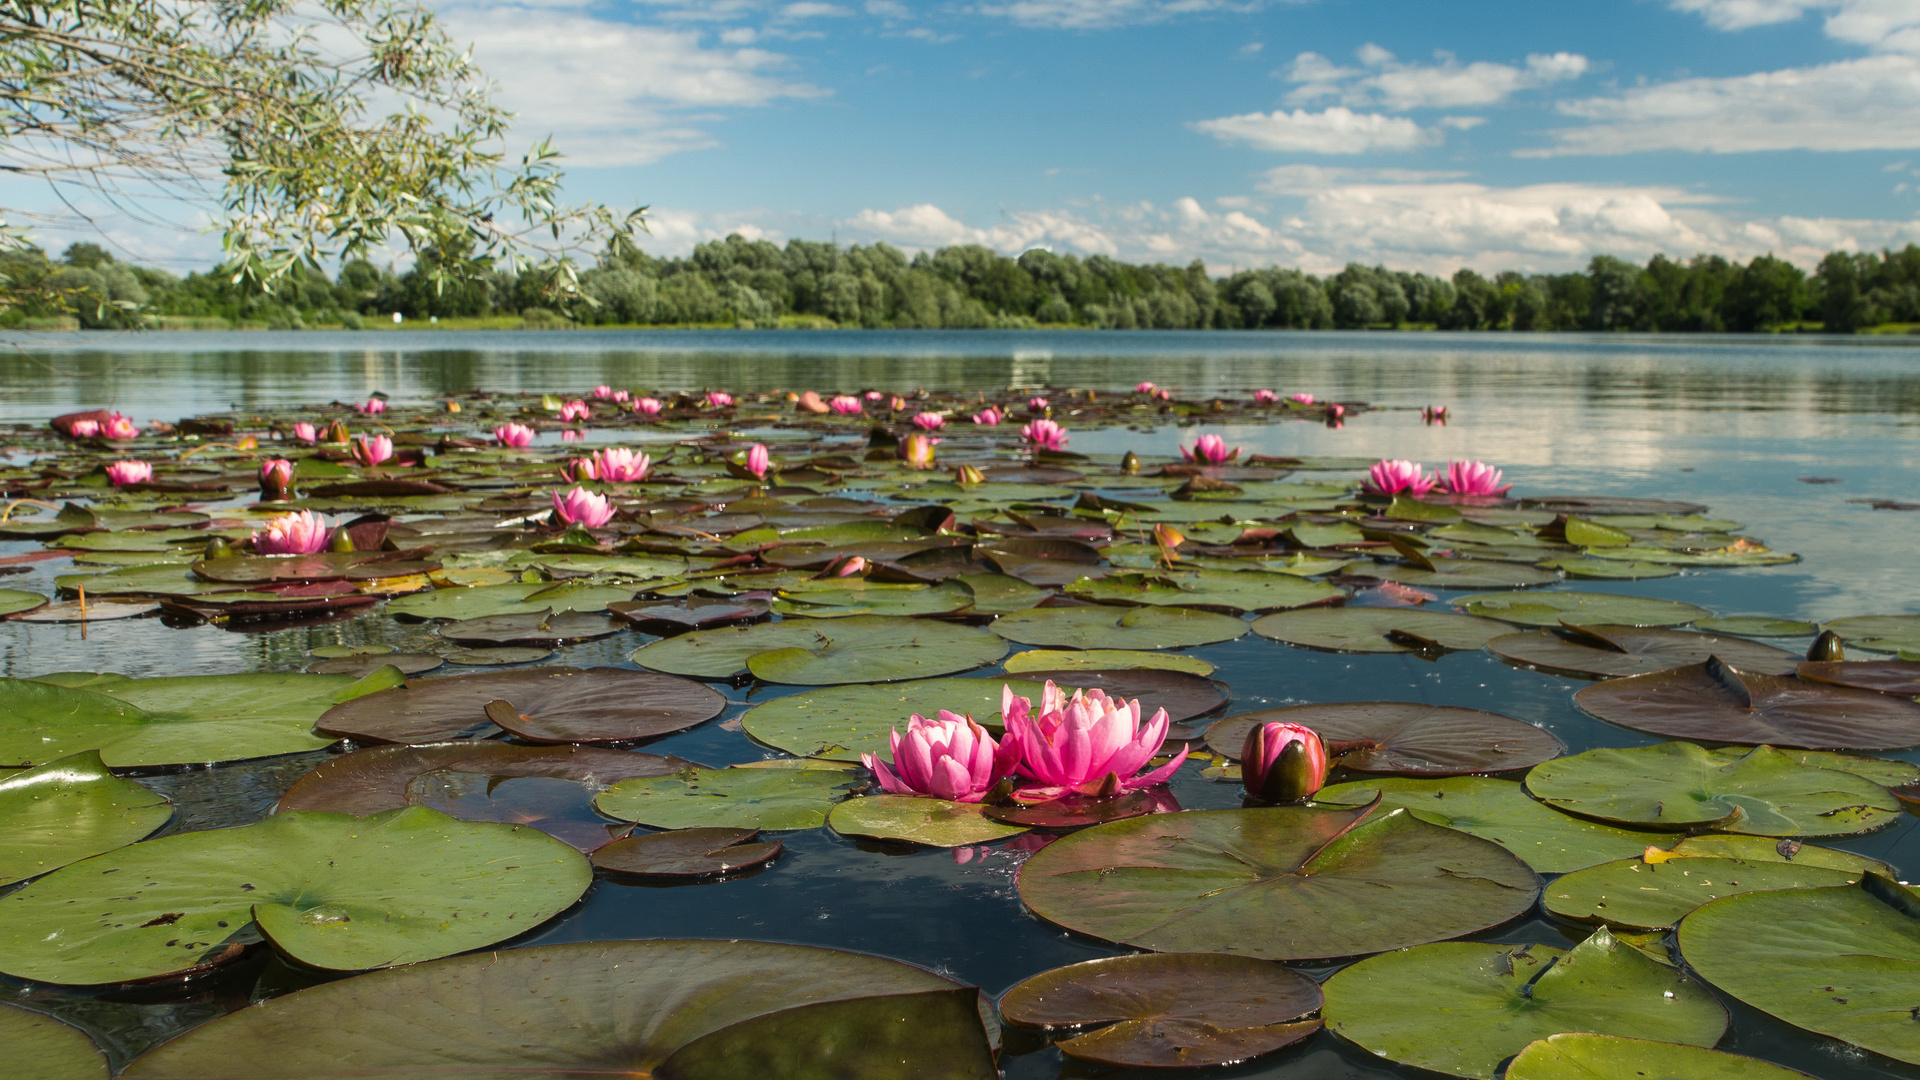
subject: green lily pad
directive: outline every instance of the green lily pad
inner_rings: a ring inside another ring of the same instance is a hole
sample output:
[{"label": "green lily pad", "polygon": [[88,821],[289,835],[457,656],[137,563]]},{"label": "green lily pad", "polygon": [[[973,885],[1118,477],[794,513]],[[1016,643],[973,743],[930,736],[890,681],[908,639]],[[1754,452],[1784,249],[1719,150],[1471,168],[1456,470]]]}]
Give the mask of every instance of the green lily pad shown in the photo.
[{"label": "green lily pad", "polygon": [[1566,1031],[1623,1033],[1710,1048],[1729,1024],[1726,1010],[1703,985],[1636,952],[1602,928],[1572,950],[1487,943],[1441,943],[1370,958],[1337,973],[1324,985],[1327,1028],[1380,1057],[1405,1065],[1454,1075],[1492,1080],[1502,1062],[1533,1041]]},{"label": "green lily pad", "polygon": [[[1411,586],[1445,589],[1517,589],[1560,581],[1557,573],[1521,563],[1503,562],[1481,559],[1436,557],[1429,560],[1432,569],[1408,564],[1364,564],[1348,571]],[[1488,614],[1481,612],[1469,612],[1478,615]]]},{"label": "green lily pad", "polygon": [[0,617],[33,611],[47,604],[48,598],[40,593],[13,589],[0,589]]},{"label": "green lily pad", "polygon": [[1010,988],[999,1002],[1002,1015],[1009,1024],[1044,1029],[1108,1025],[1055,1043],[1069,1057],[1124,1068],[1188,1068],[1234,1064],[1297,1042],[1320,1030],[1320,1021],[1309,1016],[1321,1006],[1320,987],[1309,978],[1271,961],[1209,953],[1151,953],[1102,958],[1040,973]]},{"label": "green lily pad", "polygon": [[1223,608],[1241,613],[1296,608],[1325,603],[1345,595],[1341,589],[1288,574],[1198,570],[1116,574],[1098,579],[1083,577],[1065,586],[1067,594],[1099,602],[1161,606]]},{"label": "green lily pad", "polygon": [[95,574],[68,574],[55,577],[55,585],[63,593],[73,593],[83,587],[90,598],[127,597],[157,597],[202,595],[238,591],[242,586],[207,581],[194,574],[188,562],[171,562],[136,566]]},{"label": "green lily pad", "polygon": [[1283,707],[1232,716],[1215,723],[1205,735],[1215,752],[1238,759],[1246,737],[1255,725],[1270,722],[1289,722],[1313,728],[1327,742],[1350,744],[1336,761],[1340,767],[1359,772],[1433,776],[1516,771],[1558,757],[1565,747],[1551,732],[1520,720],[1481,710],[1403,702],[1354,702]]},{"label": "green lily pad", "polygon": [[1824,1034],[1901,1061],[1920,1064],[1920,1033],[1911,1013],[1920,996],[1920,894],[1870,874],[1852,886],[1750,893],[1723,898],[1699,908],[1682,921],[1677,935],[1683,957],[1703,978],[1745,1003],[1796,1026]]},{"label": "green lily pad", "polygon": [[1197,657],[1132,650],[1106,649],[1093,649],[1081,651],[1057,650],[1030,650],[1007,657],[1002,666],[1008,674],[1017,674],[1033,671],[1090,670],[1124,670],[1139,669],[1176,671],[1206,677],[1215,671],[1214,665]]},{"label": "green lily pad", "polygon": [[1871,872],[1897,878],[1897,871],[1888,863],[1851,852],[1809,844],[1796,840],[1747,835],[1711,833],[1685,837],[1668,853],[1670,857],[1705,857],[1739,859],[1750,862],[1773,861],[1860,873]]},{"label": "green lily pad", "polygon": [[955,802],[928,797],[877,795],[847,800],[832,807],[827,823],[840,834],[911,842],[935,847],[950,848],[995,841],[1028,831],[1024,828],[1005,824],[983,817],[981,804]]},{"label": "green lily pad", "polygon": [[1403,807],[1424,821],[1473,835],[1498,844],[1541,873],[1566,873],[1610,861],[1642,854],[1648,846],[1668,846],[1681,838],[1677,834],[1634,831],[1574,817],[1531,799],[1518,783],[1470,776],[1439,779],[1389,778],[1369,779],[1331,786],[1314,795],[1324,805],[1364,806],[1378,796],[1384,808]]},{"label": "green lily pad", "polygon": [[1507,623],[1446,612],[1401,608],[1350,607],[1318,608],[1265,615],[1251,625],[1255,633],[1294,646],[1343,652],[1388,653],[1437,648],[1464,650],[1480,649],[1489,639],[1510,632]]},{"label": "green lily pad", "polygon": [[1814,1080],[1808,1074],[1754,1058],[1688,1045],[1582,1032],[1557,1034],[1527,1045],[1508,1066],[1504,1080],[1646,1080],[1657,1077],[1683,1077],[1689,1080]]},{"label": "green lily pad", "polygon": [[11,766],[37,765],[86,750],[98,750],[108,766],[117,768],[237,760],[322,749],[337,740],[312,735],[313,723],[354,680],[349,676],[286,673],[134,679],[100,683],[88,691],[26,680],[0,679],[0,764]]},{"label": "green lily pad", "polygon": [[971,607],[974,595],[963,586],[952,582],[936,585],[869,582],[863,579],[849,579],[845,582],[809,582],[783,590],[772,610],[783,617],[836,618],[858,615],[904,616],[949,614]]},{"label": "green lily pad", "polygon": [[1647,747],[1597,749],[1538,765],[1526,778],[1527,790],[1551,807],[1606,821],[1672,828],[1711,827],[1728,832],[1768,836],[1829,836],[1866,832],[1893,823],[1900,815],[1899,802],[1883,787],[1850,773],[1801,765],[1768,746],[1714,751],[1689,742],[1671,742]]},{"label": "green lily pad", "polygon": [[[496,723],[528,741],[548,743],[623,741],[669,734],[709,720],[726,708],[726,698],[701,683],[672,676],[610,667],[582,668],[549,666],[449,676],[418,681],[360,697],[329,709],[314,725],[320,732],[372,742],[425,743],[490,733]],[[507,703],[498,717],[490,706],[496,702]]]},{"label": "green lily pad", "polygon": [[1722,897],[1761,890],[1815,888],[1855,884],[1862,873],[1780,861],[1750,861],[1729,858],[1687,857],[1648,862],[1645,858],[1628,858],[1585,868],[1556,879],[1543,893],[1543,906],[1554,915],[1577,922],[1598,923],[1625,930],[1657,930],[1673,927],[1687,914],[1706,903]]},{"label": "green lily pad", "polygon": [[441,588],[394,598],[387,603],[386,613],[422,619],[463,620],[502,615],[521,615],[549,611],[557,614],[565,611],[598,612],[606,610],[608,604],[633,599],[633,588],[593,585],[570,582],[557,584],[537,582],[502,585]]},{"label": "green lily pad", "polygon": [[759,830],[736,828],[697,828],[659,832],[617,840],[594,851],[591,858],[596,869],[616,873],[663,877],[705,877],[759,866],[779,855],[784,845],[778,840],[754,843]]},{"label": "green lily pad", "polygon": [[1624,547],[1587,549],[1593,558],[1639,561],[1678,566],[1720,567],[1780,565],[1799,561],[1799,555],[1771,551],[1764,547],[1740,546],[1749,542],[1736,539],[1730,546],[1731,550],[1686,551],[1663,547],[1637,544]]},{"label": "green lily pad", "polygon": [[1475,594],[1454,599],[1453,604],[1469,614],[1525,625],[1552,628],[1568,623],[1589,623],[1636,627],[1665,627],[1682,625],[1713,614],[1706,609],[1677,601],[1615,594],[1562,591],[1535,591],[1531,592]]},{"label": "green lily pad", "polygon": [[288,813],[236,828],[178,834],[134,845],[58,870],[0,899],[0,972],[48,982],[93,985],[184,975],[234,959],[262,935],[300,964],[339,971],[412,963],[483,946],[523,933],[575,902],[591,881],[591,868],[580,853],[536,830],[503,824],[459,822],[422,806],[360,818],[339,814]]},{"label": "green lily pad", "polygon": [[850,771],[793,769],[712,769],[692,767],[666,777],[625,780],[600,793],[594,800],[595,807],[608,816],[657,828],[732,827],[771,830],[813,829],[824,825],[834,804],[840,801],[853,781]]},{"label": "green lily pad", "polygon": [[874,685],[853,684],[829,687],[778,698],[758,704],[741,716],[742,729],[757,741],[800,757],[858,763],[865,752],[891,762],[888,734],[895,728],[904,729],[913,714],[934,718],[941,709],[971,717],[986,726],[999,727],[1003,686],[1037,703],[1044,688],[1040,683],[1017,679],[949,677]]},{"label": "green lily pad", "polygon": [[747,667],[755,677],[768,682],[804,685],[826,685],[898,681],[944,675],[996,662],[1007,653],[1005,640],[981,628],[927,620],[876,616],[853,616],[813,627],[813,639],[799,645],[756,653],[748,658]]},{"label": "green lily pad", "polygon": [[1049,589],[1040,588],[1007,574],[960,574],[954,579],[972,594],[972,606],[968,609],[970,613],[1000,615],[1032,609],[1052,595]]},{"label": "green lily pad", "polygon": [[1761,744],[1798,749],[1884,750],[1920,745],[1920,704],[1900,697],[1809,680],[1745,672],[1715,656],[1705,662],[1606,682],[1585,688],[1575,695],[1574,704],[1595,717],[1624,727],[1671,737],[1726,743]]},{"label": "green lily pad", "polygon": [[1100,939],[1152,950],[1222,952],[1280,960],[1330,958],[1393,949],[1469,934],[1501,923],[1531,908],[1540,888],[1536,875],[1514,856],[1490,842],[1422,821],[1405,811],[1288,806],[1275,808],[1154,814],[1093,826],[1045,846],[1026,862],[1017,880],[1021,899],[1037,916]]},{"label": "green lily pad", "polygon": [[651,670],[708,679],[730,678],[748,672],[747,661],[754,655],[779,649],[801,647],[815,643],[823,627],[804,621],[791,621],[698,630],[652,642],[631,654],[632,661]]},{"label": "green lily pad", "polygon": [[1879,652],[1898,652],[1902,650],[1920,650],[1920,615],[1879,615],[1875,616],[1853,616],[1830,621],[1822,628],[1834,633],[1850,644]]},{"label": "green lily pad", "polygon": [[1248,632],[1249,624],[1233,616],[1187,608],[1089,606],[1085,607],[1040,608],[998,618],[989,628],[999,636],[1022,644],[1064,648],[1098,649],[1105,648],[1138,650],[1185,649],[1236,639]]},{"label": "green lily pad", "polygon": [[1632,542],[1633,536],[1623,529],[1571,515],[1564,524],[1565,538],[1568,543],[1585,548],[1606,548],[1627,546]]},{"label": "green lily pad", "polygon": [[1696,628],[1706,632],[1751,637],[1789,637],[1808,636],[1817,633],[1819,629],[1815,624],[1803,621],[1760,617],[1718,617],[1696,620],[1694,624]]},{"label": "green lily pad", "polygon": [[917,1080],[992,1080],[997,1075],[972,988],[898,961],[813,947],[750,941],[654,940],[547,945],[479,953],[327,983],[274,999],[273,1006],[240,1010],[161,1045],[136,1061],[124,1075],[135,1080],[200,1080],[215,1075],[257,1080],[305,1080],[339,1073],[343,1061],[376,1062],[393,1076],[628,1075],[673,1080],[736,1080],[740,1077],[913,1077]]},{"label": "green lily pad", "polygon": [[166,823],[173,815],[170,801],[140,784],[113,776],[104,766],[97,751],[86,751],[30,769],[0,775],[0,886],[35,877],[71,863],[139,841]]},{"label": "green lily pad", "polygon": [[107,1080],[111,1074],[106,1057],[85,1033],[47,1014],[8,1004],[0,1004],[0,1044],[6,1047],[15,1080]]},{"label": "green lily pad", "polygon": [[1583,557],[1562,557],[1540,561],[1534,565],[1543,569],[1558,570],[1576,578],[1611,580],[1645,580],[1676,576],[1680,572],[1676,567],[1641,561],[1621,561]]}]

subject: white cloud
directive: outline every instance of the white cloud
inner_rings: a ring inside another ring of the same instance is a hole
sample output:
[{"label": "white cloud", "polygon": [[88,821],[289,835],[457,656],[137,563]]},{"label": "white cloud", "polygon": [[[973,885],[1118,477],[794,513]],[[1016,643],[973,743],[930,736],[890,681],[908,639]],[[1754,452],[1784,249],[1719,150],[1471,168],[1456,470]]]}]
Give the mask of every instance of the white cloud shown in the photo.
[{"label": "white cloud", "polygon": [[1826,35],[1837,40],[1882,51],[1920,54],[1920,6],[1909,0],[1670,0],[1669,6],[1675,10],[1701,15],[1712,28],[1733,31],[1797,20],[1810,12],[1829,12],[1822,28]]},{"label": "white cloud", "polygon": [[1618,95],[1563,102],[1558,107],[1565,114],[1590,121],[1589,126],[1554,130],[1555,147],[1527,154],[1615,154],[1667,150],[1727,153],[1780,150],[1842,151],[1920,147],[1920,59],[1890,54],[1808,67],[1721,78],[1695,78],[1630,89]]},{"label": "white cloud", "polygon": [[1021,25],[1045,28],[1096,29],[1157,23],[1184,15],[1220,12],[1250,13],[1267,6],[1268,0],[1014,0],[1004,3],[984,3],[973,9],[983,15],[1007,18]]},{"label": "white cloud", "polygon": [[852,10],[835,4],[816,2],[812,0],[803,0],[803,2],[788,3],[779,10],[780,17],[788,19],[797,19],[823,17],[845,17],[853,14]]},{"label": "white cloud", "polygon": [[1403,63],[1386,50],[1370,43],[1356,51],[1362,67],[1344,67],[1313,51],[1298,54],[1283,76],[1297,86],[1284,98],[1288,104],[1311,104],[1328,98],[1353,106],[1380,106],[1396,111],[1424,108],[1458,108],[1499,104],[1518,92],[1580,77],[1590,66],[1585,56],[1564,52],[1530,55],[1519,65],[1480,61],[1463,65],[1446,52],[1437,54],[1438,64]]},{"label": "white cloud", "polygon": [[974,228],[952,217],[935,205],[922,203],[892,211],[865,209],[839,225],[855,235],[912,249],[933,248],[974,243],[1011,254],[1039,245],[1069,249],[1086,254],[1118,254],[1118,249],[1106,234],[1067,211],[1019,211],[1008,213],[1006,221],[988,228]]},{"label": "white cloud", "polygon": [[1339,105],[1317,113],[1302,109],[1240,115],[1194,122],[1191,127],[1225,142],[1244,142],[1257,148],[1276,151],[1333,154],[1353,154],[1382,150],[1403,151],[1429,146],[1442,142],[1443,135],[1435,130],[1424,129],[1411,119],[1374,114],[1356,113]]}]

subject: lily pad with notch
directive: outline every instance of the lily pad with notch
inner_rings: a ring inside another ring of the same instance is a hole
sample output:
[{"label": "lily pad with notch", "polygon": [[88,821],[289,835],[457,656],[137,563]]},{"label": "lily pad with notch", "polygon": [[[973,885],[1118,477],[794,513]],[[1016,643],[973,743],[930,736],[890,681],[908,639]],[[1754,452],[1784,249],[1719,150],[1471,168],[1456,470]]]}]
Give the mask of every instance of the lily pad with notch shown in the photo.
[{"label": "lily pad with notch", "polygon": [[690,878],[709,877],[762,866],[780,854],[784,846],[779,839],[755,842],[761,833],[755,828],[706,827],[674,830],[619,839],[595,851],[591,858],[596,869],[609,873],[655,877]]},{"label": "lily pad with notch", "polygon": [[963,803],[927,797],[878,794],[837,803],[828,815],[828,823],[837,833],[948,848],[991,842],[1024,833],[1026,828],[985,816],[980,803]]},{"label": "lily pad with notch", "polygon": [[1504,1080],[1646,1080],[1653,1077],[1684,1077],[1688,1080],[1814,1080],[1808,1074],[1755,1058],[1690,1045],[1584,1032],[1560,1033],[1527,1045],[1508,1065]]},{"label": "lily pad with notch", "polygon": [[1564,591],[1536,591],[1530,592],[1477,594],[1456,598],[1452,603],[1467,613],[1523,625],[1553,628],[1572,623],[1594,623],[1632,627],[1666,627],[1682,625],[1713,614],[1707,609],[1677,601],[1617,594]]},{"label": "lily pad with notch", "polygon": [[1920,704],[1891,695],[1796,678],[1744,672],[1716,657],[1701,663],[1605,682],[1582,689],[1574,698],[1575,705],[1595,717],[1628,728],[1674,738],[1816,750],[1886,750],[1920,745]]},{"label": "lily pad with notch", "polygon": [[370,742],[428,743],[461,737],[483,737],[495,731],[488,706],[497,700],[511,703],[517,726],[544,742],[621,741],[656,736],[682,730],[717,716],[726,706],[725,697],[696,681],[625,669],[552,666],[447,676],[380,691],[334,707],[316,722],[316,730]]},{"label": "lily pad with notch", "polygon": [[854,776],[847,770],[710,768],[690,767],[665,777],[626,780],[612,786],[595,797],[595,807],[608,816],[657,828],[732,827],[768,830],[800,830],[818,828],[826,823],[829,810],[846,795]]},{"label": "lily pad with notch", "polygon": [[0,764],[11,766],[37,765],[84,750],[98,750],[108,768],[121,768],[237,760],[322,749],[338,740],[313,735],[313,722],[356,684],[349,676],[290,673],[247,674],[96,681],[82,689],[33,680],[0,679]]},{"label": "lily pad with notch", "polygon": [[36,877],[63,866],[143,840],[170,820],[174,808],[165,797],[132,780],[115,777],[107,770],[97,751],[88,750],[32,768],[0,775],[0,886]]},{"label": "lily pad with notch", "polygon": [[46,606],[49,598],[42,594],[25,590],[7,589],[0,589],[0,617],[17,616],[35,611]]},{"label": "lily pad with notch", "polygon": [[549,776],[497,776],[456,769],[428,771],[409,781],[405,797],[410,805],[428,807],[460,820],[500,822],[534,828],[584,853],[591,853],[630,832],[632,825],[608,821],[594,811],[591,800],[605,785],[601,778],[578,779]]},{"label": "lily pad with notch", "polygon": [[1214,724],[1205,735],[1213,751],[1237,759],[1253,726],[1269,722],[1290,722],[1313,728],[1327,743],[1344,744],[1335,764],[1352,771],[1415,776],[1442,776],[1514,771],[1531,767],[1564,753],[1564,745],[1551,733],[1535,725],[1495,713],[1459,707],[1400,702],[1354,702],[1281,707],[1228,717]]},{"label": "lily pad with notch", "polygon": [[1800,678],[1846,687],[1906,697],[1920,696],[1920,661],[1893,659],[1854,661],[1808,661],[1798,664],[1796,671]]},{"label": "lily pad with notch", "polygon": [[768,617],[771,610],[769,602],[763,599],[741,599],[713,602],[687,602],[670,604],[653,601],[625,601],[608,604],[608,610],[633,624],[642,631],[665,636],[694,630],[756,622]]},{"label": "lily pad with notch", "polygon": [[1667,629],[1594,624],[1583,624],[1500,635],[1487,642],[1487,649],[1511,664],[1557,674],[1604,679],[1646,674],[1697,664],[1715,656],[1743,670],[1775,675],[1791,674],[1801,658],[1796,654],[1742,638]]},{"label": "lily pad with notch", "polygon": [[812,632],[812,639],[795,645],[756,653],[747,658],[747,668],[756,678],[769,682],[812,686],[910,680],[951,674],[999,661],[1008,650],[1004,639],[979,628],[924,619],[861,615],[801,625]]},{"label": "lily pad with notch", "polygon": [[11,1060],[14,1080],[108,1080],[111,1074],[107,1058],[86,1033],[52,1015],[10,1004],[0,1003],[0,1045],[6,1046]]},{"label": "lily pad with notch", "polygon": [[388,614],[424,620],[462,620],[501,615],[520,615],[567,611],[594,612],[606,610],[609,604],[631,600],[634,594],[633,587],[612,587],[573,582],[534,582],[502,585],[439,588],[389,600],[385,610]]},{"label": "lily pad with notch", "polygon": [[1544,892],[1543,907],[1553,915],[1576,922],[1597,923],[1624,930],[1663,930],[1675,926],[1690,912],[1720,897],[1765,890],[1830,887],[1855,884],[1862,873],[1782,861],[1756,861],[1711,857],[1668,858],[1652,863],[1643,857],[1618,860],[1582,869],[1556,879]]},{"label": "lily pad with notch", "polygon": [[1261,636],[1299,647],[1339,652],[1390,653],[1435,649],[1466,650],[1480,649],[1490,639],[1509,632],[1509,625],[1494,620],[1445,612],[1414,609],[1348,606],[1333,608],[1316,608],[1270,614],[1254,621],[1251,628]]},{"label": "lily pad with notch", "polygon": [[1851,645],[1879,652],[1920,651],[1920,615],[1880,615],[1847,617],[1830,621],[1822,628],[1831,631]]},{"label": "lily pad with notch", "polygon": [[773,699],[754,706],[741,717],[742,730],[759,742],[799,757],[858,763],[863,752],[891,761],[888,732],[906,726],[912,714],[933,718],[942,710],[970,716],[985,726],[999,727],[1003,687],[1011,687],[1015,694],[1038,702],[1045,685],[1021,679],[948,677],[874,685],[852,684],[822,688]]},{"label": "lily pad with notch", "polygon": [[1522,563],[1463,558],[1431,557],[1425,566],[1409,564],[1361,564],[1358,568],[1350,567],[1348,572],[1417,587],[1445,589],[1514,589],[1551,584],[1560,580],[1558,573]]},{"label": "lily pad with notch", "polygon": [[1250,624],[1233,616],[1190,608],[1088,606],[1080,607],[1039,608],[997,618],[989,628],[999,636],[1022,644],[1051,647],[1093,649],[1105,648],[1146,650],[1185,649],[1237,639],[1248,631]]},{"label": "lily pad with notch", "polygon": [[438,630],[439,637],[469,647],[523,645],[547,645],[600,639],[624,632],[631,625],[618,618],[590,612],[568,610],[557,612],[544,612],[487,616],[442,623]]},{"label": "lily pad with notch", "polygon": [[1135,650],[1107,649],[1084,650],[1033,650],[1017,653],[1006,658],[1002,667],[1009,675],[1030,672],[1080,670],[1112,671],[1117,670],[1162,670],[1183,672],[1199,676],[1209,676],[1216,670],[1213,664],[1197,657]]},{"label": "lily pad with notch", "polygon": [[1345,597],[1343,589],[1287,574],[1258,571],[1176,570],[1151,573],[1117,573],[1099,579],[1083,578],[1066,585],[1066,594],[1105,603],[1224,609],[1233,612],[1273,611],[1325,604]]}]

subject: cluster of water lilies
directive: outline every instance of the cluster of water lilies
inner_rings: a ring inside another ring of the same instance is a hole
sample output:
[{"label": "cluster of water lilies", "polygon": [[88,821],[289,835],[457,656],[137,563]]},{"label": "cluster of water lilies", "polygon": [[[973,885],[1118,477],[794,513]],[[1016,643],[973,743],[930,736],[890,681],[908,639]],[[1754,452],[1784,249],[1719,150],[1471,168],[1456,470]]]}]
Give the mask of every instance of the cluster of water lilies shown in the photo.
[{"label": "cluster of water lilies", "polygon": [[140,437],[140,428],[128,417],[114,410],[104,419],[82,419],[73,421],[69,426],[69,434],[75,438],[100,438],[110,441],[129,441]]},{"label": "cluster of water lilies", "polygon": [[1420,496],[1438,489],[1449,494],[1479,496],[1504,496],[1512,485],[1503,483],[1502,470],[1479,461],[1449,461],[1444,477],[1426,469],[1421,463],[1402,459],[1383,459],[1371,467],[1364,488],[1371,494]]}]

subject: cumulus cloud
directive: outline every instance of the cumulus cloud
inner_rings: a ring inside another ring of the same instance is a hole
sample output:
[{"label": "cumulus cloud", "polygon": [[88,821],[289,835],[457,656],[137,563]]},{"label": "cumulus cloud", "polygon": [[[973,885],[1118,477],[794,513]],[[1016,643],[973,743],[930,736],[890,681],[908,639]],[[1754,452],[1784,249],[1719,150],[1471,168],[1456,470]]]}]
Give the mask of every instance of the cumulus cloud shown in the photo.
[{"label": "cumulus cloud", "polygon": [[1086,254],[1119,254],[1113,241],[1096,227],[1067,211],[1017,211],[1006,214],[1006,220],[984,229],[966,225],[933,204],[922,203],[892,211],[866,209],[839,224],[853,235],[916,250],[974,243],[1012,254],[1037,246],[1060,247]]},{"label": "cumulus cloud", "polygon": [[1382,150],[1405,151],[1438,144],[1444,137],[1440,131],[1424,128],[1409,118],[1355,112],[1341,105],[1316,112],[1300,109],[1238,115],[1195,122],[1191,127],[1224,142],[1249,144],[1256,148],[1284,152],[1332,154],[1354,154]]},{"label": "cumulus cloud", "polygon": [[1386,50],[1370,43],[1357,50],[1360,67],[1344,67],[1313,51],[1299,54],[1283,74],[1296,87],[1284,98],[1288,104],[1302,105],[1332,99],[1351,106],[1380,106],[1397,112],[1421,108],[1459,108],[1499,104],[1520,91],[1578,78],[1590,68],[1586,57],[1568,52],[1528,55],[1520,65],[1478,61],[1463,65],[1449,53],[1436,53],[1437,64],[1404,63]]},{"label": "cumulus cloud", "polygon": [[1695,78],[1635,88],[1617,95],[1561,102],[1561,113],[1589,121],[1588,126],[1555,130],[1555,146],[1528,154],[1618,154],[1664,150],[1728,153],[1781,150],[1845,151],[1920,147],[1920,59],[1893,53],[1815,66],[1718,78]]},{"label": "cumulus cloud", "polygon": [[1822,28],[1830,38],[1883,51],[1920,53],[1920,7],[1908,0],[1669,0],[1671,9],[1700,15],[1713,28],[1730,31],[1797,20],[1812,12],[1828,13]]}]

